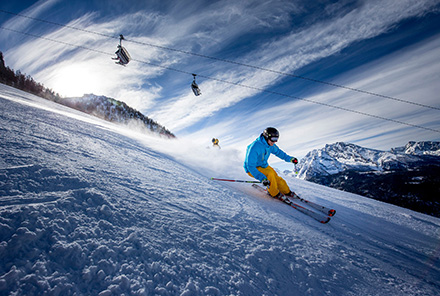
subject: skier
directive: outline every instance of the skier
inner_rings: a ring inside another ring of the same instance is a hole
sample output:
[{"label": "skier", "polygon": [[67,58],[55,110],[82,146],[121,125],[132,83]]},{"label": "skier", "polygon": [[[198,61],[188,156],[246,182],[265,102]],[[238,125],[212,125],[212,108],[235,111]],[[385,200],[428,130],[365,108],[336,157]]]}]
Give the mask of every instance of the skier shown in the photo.
[{"label": "skier", "polygon": [[284,195],[289,196],[293,195],[285,180],[278,175],[273,168],[268,165],[268,159],[271,153],[275,154],[279,158],[292,163],[297,164],[298,160],[294,157],[288,155],[275,144],[278,140],[279,136],[278,130],[272,127],[268,127],[263,132],[256,140],[247,147],[246,156],[244,164],[244,169],[248,175],[262,182],[268,189],[269,194],[274,198],[283,199]]},{"label": "skier", "polygon": [[214,138],[212,139],[213,147],[219,148],[217,149],[220,149],[219,142],[220,141],[216,138]]}]

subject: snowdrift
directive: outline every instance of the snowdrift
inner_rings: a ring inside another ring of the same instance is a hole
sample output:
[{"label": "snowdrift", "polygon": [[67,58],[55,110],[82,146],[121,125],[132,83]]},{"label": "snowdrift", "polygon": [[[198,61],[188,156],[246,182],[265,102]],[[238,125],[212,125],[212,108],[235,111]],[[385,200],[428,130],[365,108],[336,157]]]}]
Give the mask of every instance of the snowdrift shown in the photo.
[{"label": "snowdrift", "polygon": [[124,128],[0,84],[0,295],[293,295],[439,295],[440,219],[369,199],[295,179],[288,179],[289,184],[300,196],[336,209],[337,213],[329,224],[321,224],[282,203],[255,192],[248,184],[216,183],[208,179],[214,171],[244,178],[240,160],[241,152],[193,147],[184,140],[169,140],[133,133]]}]

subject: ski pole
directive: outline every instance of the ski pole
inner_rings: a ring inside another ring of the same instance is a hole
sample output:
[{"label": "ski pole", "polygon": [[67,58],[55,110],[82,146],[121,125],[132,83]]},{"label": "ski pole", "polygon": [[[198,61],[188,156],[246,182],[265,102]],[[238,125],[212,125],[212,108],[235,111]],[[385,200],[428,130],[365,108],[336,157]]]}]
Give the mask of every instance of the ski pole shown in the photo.
[{"label": "ski pole", "polygon": [[221,179],[212,177],[211,180],[221,181],[234,182],[250,183],[262,183],[259,181],[255,181],[239,180],[225,179]]}]

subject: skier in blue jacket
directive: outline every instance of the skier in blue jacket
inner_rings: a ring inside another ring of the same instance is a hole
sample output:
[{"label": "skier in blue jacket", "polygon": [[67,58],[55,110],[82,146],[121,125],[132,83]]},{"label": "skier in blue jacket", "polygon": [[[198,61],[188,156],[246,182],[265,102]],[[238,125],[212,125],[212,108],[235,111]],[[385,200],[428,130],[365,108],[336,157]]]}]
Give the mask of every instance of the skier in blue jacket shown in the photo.
[{"label": "skier in blue jacket", "polygon": [[298,160],[294,157],[288,155],[275,144],[278,140],[279,136],[278,130],[272,127],[268,127],[263,132],[256,140],[247,147],[246,156],[244,164],[244,169],[248,175],[262,182],[268,189],[269,194],[273,197],[281,199],[283,195],[289,196],[293,195],[285,180],[278,175],[273,168],[268,165],[268,159],[271,153],[284,160],[287,162],[298,163]]}]

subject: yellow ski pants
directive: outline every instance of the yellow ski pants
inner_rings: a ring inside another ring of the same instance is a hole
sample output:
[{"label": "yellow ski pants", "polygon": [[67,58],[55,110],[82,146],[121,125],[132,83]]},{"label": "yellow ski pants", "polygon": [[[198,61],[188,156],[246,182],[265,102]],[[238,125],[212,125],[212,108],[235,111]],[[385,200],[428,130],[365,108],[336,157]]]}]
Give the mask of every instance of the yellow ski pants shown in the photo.
[{"label": "yellow ski pants", "polygon": [[[268,187],[268,191],[271,196],[274,197],[280,192],[283,194],[287,194],[291,191],[286,182],[283,178],[280,177],[272,167],[269,166],[265,168],[259,167],[257,167],[258,170],[265,175],[270,182],[270,186]],[[253,178],[254,178],[251,173],[247,174]]]}]

